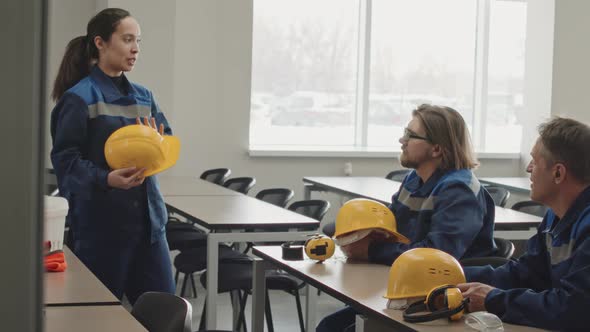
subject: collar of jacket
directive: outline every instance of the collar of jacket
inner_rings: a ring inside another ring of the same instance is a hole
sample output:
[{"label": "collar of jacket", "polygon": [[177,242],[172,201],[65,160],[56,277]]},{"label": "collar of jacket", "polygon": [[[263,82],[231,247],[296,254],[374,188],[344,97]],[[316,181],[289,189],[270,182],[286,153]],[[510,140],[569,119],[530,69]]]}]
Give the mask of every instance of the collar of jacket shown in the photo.
[{"label": "collar of jacket", "polygon": [[412,194],[418,194],[422,196],[428,196],[432,191],[439,181],[446,173],[446,172],[440,169],[436,169],[424,184],[416,172],[415,176],[412,180],[414,181],[409,181],[407,188]]},{"label": "collar of jacket", "polygon": [[568,229],[574,223],[579,219],[580,213],[586,209],[590,204],[590,186],[585,188],[582,192],[568,209],[565,215],[560,220],[556,215],[552,223],[558,223],[553,227],[555,227],[552,232],[551,230],[552,225],[548,225],[545,232],[551,232],[555,236],[564,231]]},{"label": "collar of jacket", "polygon": [[123,84],[127,85],[128,96],[123,95],[118,89],[112,81],[109,76],[104,73],[96,64],[91,68],[90,76],[97,84],[103,95],[105,99],[105,102],[109,103],[113,102],[122,98],[133,97],[138,94],[136,90],[123,73]]}]

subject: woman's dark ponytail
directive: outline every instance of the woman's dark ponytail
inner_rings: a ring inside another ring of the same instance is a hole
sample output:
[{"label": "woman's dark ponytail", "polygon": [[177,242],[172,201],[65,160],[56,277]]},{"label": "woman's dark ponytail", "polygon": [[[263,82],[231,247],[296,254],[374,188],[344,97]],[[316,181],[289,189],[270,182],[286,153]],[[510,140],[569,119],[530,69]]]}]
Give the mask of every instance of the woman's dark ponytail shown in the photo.
[{"label": "woman's dark ponytail", "polygon": [[99,36],[105,41],[109,41],[113,33],[122,19],[131,15],[129,12],[123,9],[115,8],[108,8],[101,11],[90,20],[87,26],[87,35],[77,37],[70,41],[66,48],[64,56],[60,65],[59,71],[55,80],[51,96],[55,102],[62,97],[66,91],[75,85],[83,78],[89,75],[91,67],[98,58],[98,50],[94,43],[95,37]]},{"label": "woman's dark ponytail", "polygon": [[64,56],[60,65],[58,73],[55,80],[51,96],[55,102],[62,97],[66,90],[73,86],[83,78],[88,75],[90,71],[91,61],[88,44],[86,36],[80,36],[71,40],[67,45]]}]

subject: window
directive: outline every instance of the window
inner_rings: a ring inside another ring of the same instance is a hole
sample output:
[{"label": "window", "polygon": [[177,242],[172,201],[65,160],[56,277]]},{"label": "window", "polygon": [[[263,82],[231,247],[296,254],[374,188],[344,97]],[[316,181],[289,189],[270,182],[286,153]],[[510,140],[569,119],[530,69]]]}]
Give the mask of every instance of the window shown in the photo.
[{"label": "window", "polygon": [[456,108],[468,123],[477,151],[519,152],[521,131],[519,113],[522,107],[526,13],[526,1],[458,0],[254,0],[250,147],[269,146],[330,147],[334,149],[357,148],[399,150],[398,140],[415,107],[423,103],[439,104]]}]

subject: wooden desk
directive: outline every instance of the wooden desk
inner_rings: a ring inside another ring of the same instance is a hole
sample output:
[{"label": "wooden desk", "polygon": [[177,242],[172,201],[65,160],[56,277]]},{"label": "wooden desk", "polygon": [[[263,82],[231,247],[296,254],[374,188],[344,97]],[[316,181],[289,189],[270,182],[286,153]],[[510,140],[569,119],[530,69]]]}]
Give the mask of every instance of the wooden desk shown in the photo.
[{"label": "wooden desk", "polygon": [[64,252],[66,261],[68,265],[67,269],[63,272],[44,272],[44,305],[49,306],[112,305],[120,305],[120,302],[94,275],[73,253],[68,247],[64,246]]},{"label": "wooden desk", "polygon": [[132,315],[120,306],[81,306],[59,307],[44,307],[44,331],[51,332],[76,331],[93,332],[116,331],[136,332],[143,331],[147,331]]},{"label": "wooden desk", "polygon": [[[341,252],[337,250],[338,257],[334,257],[320,264],[308,259],[300,261],[286,261],[281,258],[281,248],[277,246],[268,246],[266,247],[254,247],[253,253],[272,265],[281,269],[353,307],[369,319],[378,321],[381,325],[385,325],[388,331],[465,331],[469,328],[462,322],[450,322],[444,319],[422,324],[413,324],[403,321],[402,310],[386,309],[387,300],[382,296],[386,293],[390,266],[364,263],[347,263]],[[256,279],[252,282],[255,286],[252,300],[255,305],[252,320],[258,323],[252,326],[254,332],[263,330],[264,298],[264,291],[265,283],[262,272],[265,264],[256,261],[254,275]],[[508,324],[504,323],[504,331],[511,332],[541,331],[538,329]]]},{"label": "wooden desk", "polygon": [[517,192],[529,195],[531,187],[530,188],[531,182],[528,177],[487,177],[485,178],[479,178],[480,182],[491,185],[503,187],[510,191]]},{"label": "wooden desk", "polygon": [[[305,199],[311,199],[311,191],[327,191],[354,198],[361,197],[376,200],[388,206],[391,202],[391,198],[398,190],[401,184],[400,182],[390,180],[378,177],[304,177],[303,180],[305,184]],[[495,211],[495,228],[506,230],[528,229],[531,227],[537,227],[543,219],[537,216],[517,211],[496,206]]]},{"label": "wooden desk", "polygon": [[181,176],[163,176],[157,178],[160,186],[160,191],[163,196],[202,196],[206,195],[211,196],[235,196],[242,195],[241,193],[231,190],[219,185],[201,179],[197,177]]},{"label": "wooden desk", "polygon": [[[245,195],[236,196],[166,196],[165,200],[169,210],[182,216],[211,231],[207,238],[207,293],[206,324],[208,329],[214,330],[217,322],[216,302],[218,285],[218,243],[223,242],[291,241],[296,240],[305,240],[310,232],[316,232],[320,222],[310,218]],[[307,229],[311,231],[287,231],[287,229]],[[245,230],[254,230],[250,232],[241,232]]]}]

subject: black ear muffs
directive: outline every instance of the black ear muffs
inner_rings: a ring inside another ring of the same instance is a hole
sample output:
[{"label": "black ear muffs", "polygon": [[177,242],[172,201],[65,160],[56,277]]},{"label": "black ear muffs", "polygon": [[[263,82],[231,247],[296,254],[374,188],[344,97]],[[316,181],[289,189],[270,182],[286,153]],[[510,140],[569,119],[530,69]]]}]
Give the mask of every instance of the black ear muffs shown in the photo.
[{"label": "black ear muffs", "polygon": [[430,291],[424,301],[418,301],[410,305],[403,313],[403,317],[405,321],[412,323],[428,322],[434,320],[442,318],[447,318],[450,320],[457,320],[461,318],[468,302],[468,298],[464,299],[463,298],[460,290],[454,286],[450,285],[445,285],[434,288]]}]

